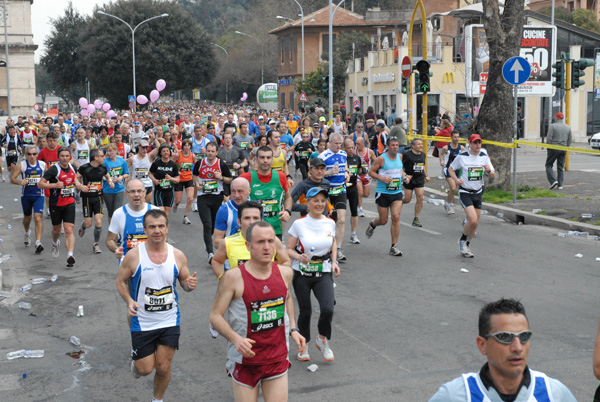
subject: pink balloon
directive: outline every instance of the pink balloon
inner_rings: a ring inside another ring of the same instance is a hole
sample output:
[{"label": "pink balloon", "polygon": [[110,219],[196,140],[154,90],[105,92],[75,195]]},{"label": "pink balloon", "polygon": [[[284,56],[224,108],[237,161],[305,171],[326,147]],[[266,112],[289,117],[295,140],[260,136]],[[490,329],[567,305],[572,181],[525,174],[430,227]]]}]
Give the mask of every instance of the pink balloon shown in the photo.
[{"label": "pink balloon", "polygon": [[111,108],[111,105],[109,103],[105,103],[102,107],[102,109],[104,112],[108,112]]},{"label": "pink balloon", "polygon": [[86,117],[90,115],[89,114],[87,110],[86,109],[82,109],[80,113],[80,114],[82,117]]},{"label": "pink balloon", "polygon": [[102,101],[98,99],[93,102],[95,103],[93,103],[96,109],[99,110],[102,108]]},{"label": "pink balloon", "polygon": [[150,98],[151,102],[155,102],[159,99],[160,95],[160,94],[158,90],[152,90],[150,94]]},{"label": "pink balloon", "polygon": [[159,92],[165,89],[166,85],[166,83],[163,79],[159,79],[156,83],[156,88]]},{"label": "pink balloon", "polygon": [[116,116],[116,114],[113,110],[109,110],[107,113],[107,118],[110,119],[115,116]]},{"label": "pink balloon", "polygon": [[142,95],[138,95],[137,97],[137,101],[138,103],[143,105],[148,103],[148,98],[146,96]]},{"label": "pink balloon", "polygon": [[246,92],[244,92],[243,95],[244,98],[247,98],[248,96]]},{"label": "pink balloon", "polygon": [[89,113],[91,114],[95,112],[95,106],[92,104],[88,104],[87,108],[86,108],[88,112]]},{"label": "pink balloon", "polygon": [[87,108],[88,104],[88,102],[86,98],[82,97],[79,100],[79,104],[82,109],[83,109]]}]

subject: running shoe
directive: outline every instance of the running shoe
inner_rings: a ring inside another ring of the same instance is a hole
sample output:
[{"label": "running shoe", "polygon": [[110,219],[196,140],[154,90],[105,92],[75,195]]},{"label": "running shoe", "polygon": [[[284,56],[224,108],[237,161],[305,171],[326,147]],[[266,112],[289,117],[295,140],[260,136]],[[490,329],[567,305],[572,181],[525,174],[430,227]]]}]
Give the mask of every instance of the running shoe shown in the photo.
[{"label": "running shoe", "polygon": [[31,242],[30,236],[30,232],[26,232],[24,235],[24,244],[26,247],[30,246]]},{"label": "running shoe", "polygon": [[448,203],[446,203],[445,206],[446,213],[449,215],[451,214],[450,207],[451,209],[451,205]]},{"label": "running shoe", "polygon": [[389,254],[393,256],[402,256],[403,254],[401,250],[395,245],[390,248]]},{"label": "running shoe", "polygon": [[75,260],[73,256],[69,256],[67,260],[67,267],[73,267],[74,263],[75,265]]},{"label": "running shoe", "polygon": [[302,354],[300,353],[297,354],[297,359],[300,361],[309,361],[310,359],[310,357],[308,351],[304,350],[306,351]]},{"label": "running shoe", "polygon": [[214,253],[210,252],[208,255],[208,264],[210,265],[214,256]]},{"label": "running shoe", "polygon": [[80,227],[78,231],[79,238],[80,237],[84,237],[85,233],[85,229],[82,227]]},{"label": "running shoe", "polygon": [[362,207],[360,207],[358,212],[358,216],[361,217],[365,217],[365,214]]},{"label": "running shoe", "polygon": [[464,218],[462,224],[462,226],[465,226],[467,222],[467,218]]},{"label": "running shoe", "polygon": [[178,204],[175,204],[173,208],[172,209],[173,213],[176,213],[178,208]]},{"label": "running shoe", "polygon": [[191,224],[191,222],[188,218],[187,216],[184,216],[183,220],[183,224],[189,224],[187,225]]},{"label": "running shoe", "polygon": [[371,221],[368,225],[368,226],[365,233],[367,238],[370,239],[372,236],[374,232],[375,228],[372,224],[374,221]]},{"label": "running shoe", "polygon": [[131,368],[130,369],[133,376],[137,379],[141,377],[141,375],[138,371],[133,360],[132,360],[131,364]]},{"label": "running shoe", "polygon": [[198,212],[198,210],[197,203],[193,203],[192,208],[192,212]]},{"label": "running shoe", "polygon": [[35,253],[38,254],[39,254],[45,249],[40,241],[36,241],[35,249]]},{"label": "running shoe", "polygon": [[93,251],[95,254],[99,254],[103,252],[101,250],[98,243],[94,243],[93,246]]},{"label": "running shoe", "polygon": [[60,240],[58,240],[56,245],[53,244],[53,245],[52,249],[51,254],[53,258],[58,258],[59,254],[59,252]]},{"label": "running shoe", "polygon": [[353,244],[360,244],[360,242],[356,235],[351,235],[350,239],[350,243]]},{"label": "running shoe", "polygon": [[468,253],[469,252],[468,248],[466,244],[466,240],[459,240],[459,249],[460,253],[464,255]]},{"label": "running shoe", "polygon": [[315,343],[317,349],[322,352],[321,353],[322,357],[325,361],[330,362],[334,360],[334,355],[329,346],[326,338],[320,338],[320,336],[317,336]]},{"label": "running shoe", "polygon": [[49,208],[47,211],[46,209],[46,213],[45,215],[46,219],[50,219],[51,215],[50,214]]},{"label": "running shoe", "polygon": [[215,330],[211,324],[209,324],[209,331],[212,338],[214,339],[218,338],[219,334],[219,332]]},{"label": "running shoe", "polygon": [[449,209],[449,214],[455,214],[455,212],[454,205],[452,204],[450,204]]},{"label": "running shoe", "polygon": [[466,258],[473,258],[474,256],[474,255],[468,247],[467,248],[467,252],[462,255]]},{"label": "running shoe", "polygon": [[549,188],[551,190],[559,186],[559,185],[558,181],[554,181]]},{"label": "running shoe", "polygon": [[341,249],[338,249],[337,252],[337,260],[341,262],[343,262],[347,261],[347,257],[344,254]]},{"label": "running shoe", "polygon": [[418,227],[422,227],[422,225],[417,217],[416,217],[413,219],[412,226]]}]

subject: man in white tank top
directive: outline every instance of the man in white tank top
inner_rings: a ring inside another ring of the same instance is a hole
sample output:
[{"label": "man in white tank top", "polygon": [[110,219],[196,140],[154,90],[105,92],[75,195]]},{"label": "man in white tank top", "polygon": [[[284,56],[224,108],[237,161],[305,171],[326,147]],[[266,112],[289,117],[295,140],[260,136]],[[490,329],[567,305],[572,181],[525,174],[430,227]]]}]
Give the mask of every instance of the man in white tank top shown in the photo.
[{"label": "man in white tank top", "polygon": [[[176,282],[178,278],[181,288],[187,292],[194,290],[197,284],[196,273],[190,275],[186,257],[181,251],[166,243],[168,228],[168,219],[163,210],[151,209],[144,215],[144,230],[149,239],[127,253],[119,269],[117,280],[117,290],[128,306],[128,315],[131,319],[132,357],[131,370],[134,377],[146,376],[156,369],[154,381],[154,400],[162,400],[171,376],[170,363],[179,344],[180,328],[180,313],[176,288]],[[128,283],[131,279],[131,294]]]},{"label": "man in white tank top", "polygon": [[90,143],[86,140],[85,135],[85,129],[79,128],[76,132],[76,136],[77,140],[72,143],[70,147],[73,158],[73,163],[77,170],[80,166],[90,162],[89,155],[91,148]]}]

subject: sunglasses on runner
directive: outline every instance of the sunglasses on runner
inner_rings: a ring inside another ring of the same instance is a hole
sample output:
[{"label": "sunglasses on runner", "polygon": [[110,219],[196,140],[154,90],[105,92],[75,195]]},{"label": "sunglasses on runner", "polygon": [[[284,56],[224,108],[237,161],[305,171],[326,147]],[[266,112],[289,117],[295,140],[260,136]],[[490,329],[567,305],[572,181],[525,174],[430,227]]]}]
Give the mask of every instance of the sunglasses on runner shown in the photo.
[{"label": "sunglasses on runner", "polygon": [[515,337],[518,337],[522,345],[523,344],[528,343],[532,335],[532,331],[524,331],[517,333],[507,331],[495,332],[497,333],[488,334],[485,338],[493,337],[496,341],[500,343],[509,345],[513,343]]},{"label": "sunglasses on runner", "polygon": [[27,153],[28,156],[34,156],[38,154],[39,153]]}]

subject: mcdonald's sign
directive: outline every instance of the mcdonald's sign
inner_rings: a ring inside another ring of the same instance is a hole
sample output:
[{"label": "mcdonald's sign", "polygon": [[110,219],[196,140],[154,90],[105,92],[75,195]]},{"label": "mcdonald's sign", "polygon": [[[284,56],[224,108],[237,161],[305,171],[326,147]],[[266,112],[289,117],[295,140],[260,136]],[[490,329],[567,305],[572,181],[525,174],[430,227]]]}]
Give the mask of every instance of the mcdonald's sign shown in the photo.
[{"label": "mcdonald's sign", "polygon": [[451,83],[449,82],[453,83],[455,82],[454,73],[452,72],[446,72],[444,75],[442,83],[447,83],[445,82]]}]

